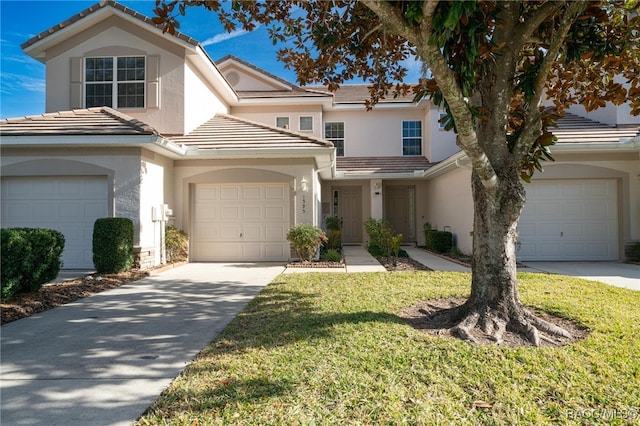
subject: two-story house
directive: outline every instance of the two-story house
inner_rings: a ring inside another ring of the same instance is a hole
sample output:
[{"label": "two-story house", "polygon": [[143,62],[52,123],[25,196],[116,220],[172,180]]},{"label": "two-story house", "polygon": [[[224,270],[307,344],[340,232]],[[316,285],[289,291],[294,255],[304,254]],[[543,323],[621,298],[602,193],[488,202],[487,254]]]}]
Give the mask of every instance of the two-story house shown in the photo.
[{"label": "two-story house", "polygon": [[[370,112],[363,105],[369,94],[365,85],[346,85],[333,94],[322,87],[299,87],[231,55],[214,63],[198,42],[185,35],[163,33],[150,19],[113,1],[104,1],[25,42],[23,51],[46,65],[46,114],[0,121],[2,196],[2,225],[58,228],[65,236],[64,268],[92,268],[91,235],[95,218],[108,216],[131,217],[135,226],[135,244],[142,267],[163,263],[162,233],[168,219],[190,235],[190,261],[285,261],[291,256],[285,232],[296,223],[322,224],[328,214],[342,218],[344,243],[363,244],[368,240],[362,226],[368,217],[387,218],[408,243],[423,244],[423,223],[452,230],[462,251],[471,251],[473,214],[468,161],[456,148],[454,135],[439,128],[440,112],[426,100],[416,103],[410,98],[385,99]],[[525,259],[610,260],[623,258],[625,245],[640,239],[640,124],[621,109],[610,107],[595,121],[579,111],[563,120],[555,163],[528,188],[529,200],[521,224],[521,257]]]}]

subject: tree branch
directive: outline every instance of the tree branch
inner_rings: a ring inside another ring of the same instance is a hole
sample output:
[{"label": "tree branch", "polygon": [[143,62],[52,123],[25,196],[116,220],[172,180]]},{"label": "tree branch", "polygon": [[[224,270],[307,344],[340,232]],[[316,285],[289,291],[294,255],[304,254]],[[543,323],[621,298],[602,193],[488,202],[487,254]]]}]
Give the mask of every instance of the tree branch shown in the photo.
[{"label": "tree branch", "polygon": [[551,16],[558,12],[562,6],[564,2],[556,1],[551,1],[544,4],[534,11],[532,15],[526,19],[526,21],[519,27],[517,44],[522,45],[526,43],[532,39],[534,33],[539,26]]},{"label": "tree branch", "polygon": [[429,44],[429,40],[433,32],[432,19],[439,0],[425,0],[421,25],[417,27],[410,26],[396,8],[386,1],[362,0],[364,4],[378,16],[388,30],[401,36],[416,47],[418,54],[429,67],[449,107],[458,131],[456,143],[471,159],[472,165],[488,192],[493,193],[497,187],[498,183],[497,175],[486,154],[480,146],[474,126],[473,116],[455,74],[449,67],[441,51],[437,46]]},{"label": "tree branch", "polygon": [[541,115],[539,108],[544,91],[546,81],[553,64],[557,59],[569,31],[578,15],[583,11],[586,4],[584,1],[570,1],[567,7],[561,18],[561,23],[557,31],[554,31],[547,53],[543,60],[537,75],[534,85],[533,97],[529,102],[530,106],[523,129],[517,141],[513,152],[518,161],[529,152],[531,146],[531,142],[536,140],[540,133],[541,127],[540,119]]}]

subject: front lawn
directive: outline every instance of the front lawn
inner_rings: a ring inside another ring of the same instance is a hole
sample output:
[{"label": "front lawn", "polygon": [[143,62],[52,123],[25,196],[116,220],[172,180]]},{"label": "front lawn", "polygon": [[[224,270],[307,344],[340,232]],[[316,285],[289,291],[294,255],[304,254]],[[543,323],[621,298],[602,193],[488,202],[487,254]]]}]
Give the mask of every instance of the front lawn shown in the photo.
[{"label": "front lawn", "polygon": [[432,336],[411,327],[399,315],[403,309],[421,300],[468,295],[470,275],[459,273],[423,272],[352,274],[319,273],[282,275],[269,285],[171,385],[138,424],[192,425],[223,424],[475,424],[637,424],[640,420],[640,293],[574,278],[526,273],[520,274],[520,292],[523,303],[572,320],[592,331],[585,340],[560,348],[476,346],[455,339]]}]

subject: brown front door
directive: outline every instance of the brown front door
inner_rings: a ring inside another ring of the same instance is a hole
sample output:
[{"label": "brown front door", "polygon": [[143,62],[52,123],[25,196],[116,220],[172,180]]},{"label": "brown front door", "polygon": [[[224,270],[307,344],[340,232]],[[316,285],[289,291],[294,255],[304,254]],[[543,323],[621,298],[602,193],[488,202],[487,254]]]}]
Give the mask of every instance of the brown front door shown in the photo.
[{"label": "brown front door", "polygon": [[344,187],[337,187],[333,189],[334,205],[334,212],[337,212],[337,216],[342,220],[342,242],[346,244],[358,244],[362,243],[362,231],[363,227],[362,218],[362,188],[358,186],[346,186]]},{"label": "brown front door", "polygon": [[403,234],[403,242],[415,241],[415,188],[411,186],[386,186],[384,193],[385,197],[384,210],[384,217],[392,226],[396,234]]}]

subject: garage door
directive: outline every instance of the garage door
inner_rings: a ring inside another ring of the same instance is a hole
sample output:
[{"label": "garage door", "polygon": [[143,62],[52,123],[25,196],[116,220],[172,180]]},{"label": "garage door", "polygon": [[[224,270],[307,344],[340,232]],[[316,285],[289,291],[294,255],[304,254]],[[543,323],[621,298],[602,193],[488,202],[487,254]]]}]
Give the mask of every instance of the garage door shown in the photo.
[{"label": "garage door", "polygon": [[617,189],[615,180],[568,180],[537,182],[526,186],[527,201],[519,223],[519,238],[518,259],[534,261],[534,260],[595,261],[616,260],[618,244],[617,235]]},{"label": "garage door", "polygon": [[290,226],[290,216],[289,185],[277,183],[269,184],[257,183],[255,184],[201,184],[196,186],[195,191],[191,250],[193,261],[279,261],[288,260],[290,252],[286,234]]},{"label": "garage door", "polygon": [[3,228],[16,227],[49,228],[62,232],[65,238],[65,248],[62,256],[64,269],[93,269],[92,250],[92,242],[93,226],[96,219],[108,216],[107,193],[107,177],[73,177],[19,177],[2,179],[2,199],[1,216]]}]

